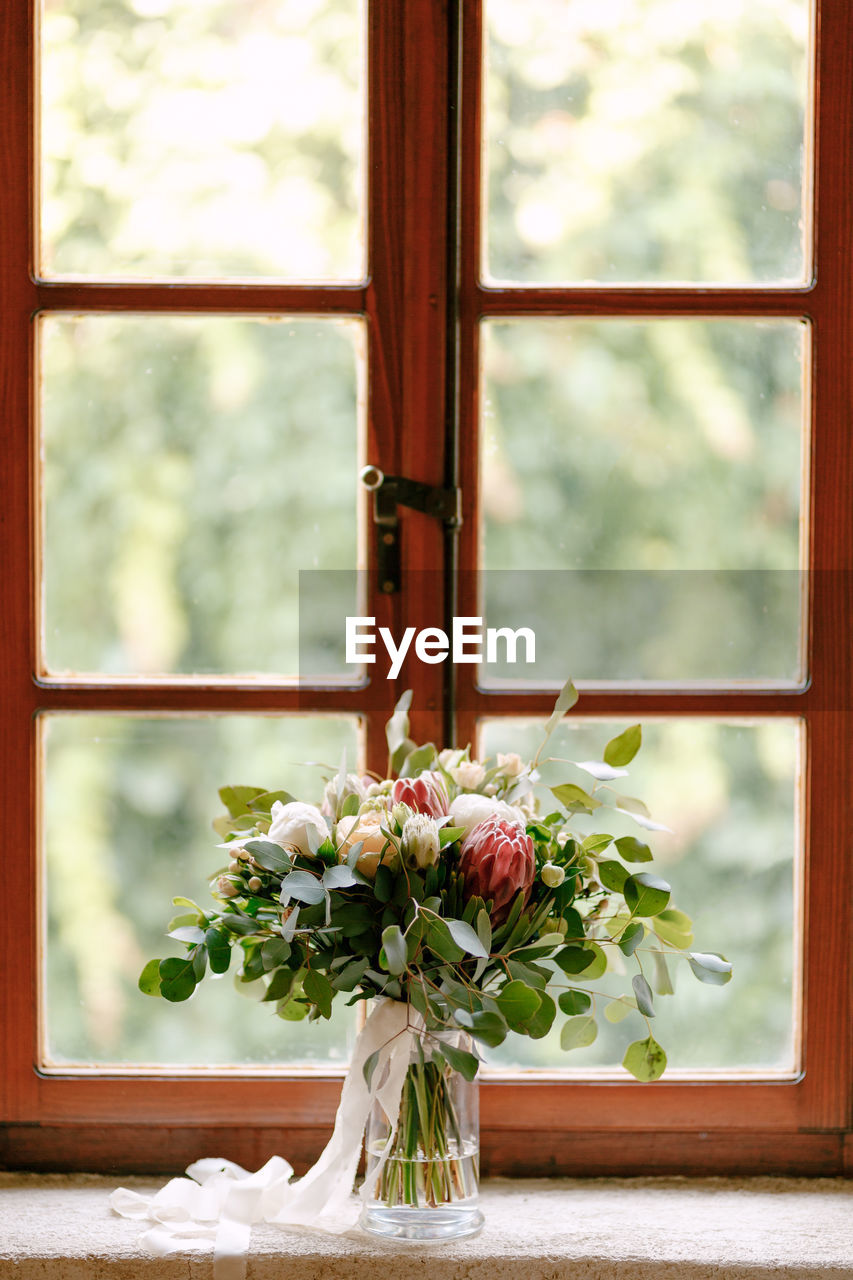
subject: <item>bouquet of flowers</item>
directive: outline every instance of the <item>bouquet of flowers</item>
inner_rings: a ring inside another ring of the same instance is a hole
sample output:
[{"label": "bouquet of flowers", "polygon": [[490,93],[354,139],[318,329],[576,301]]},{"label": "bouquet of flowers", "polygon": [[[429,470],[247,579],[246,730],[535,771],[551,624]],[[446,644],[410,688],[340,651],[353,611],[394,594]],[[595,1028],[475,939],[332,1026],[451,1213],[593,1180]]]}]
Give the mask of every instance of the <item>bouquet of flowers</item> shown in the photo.
[{"label": "bouquet of flowers", "polygon": [[[139,979],[142,991],[173,1001],[186,1000],[208,971],[221,975],[238,955],[237,982],[263,985],[263,1001],[284,1020],[329,1018],[334,999],[392,1001],[411,1037],[384,1131],[374,1155],[374,1199],[384,1206],[431,1206],[470,1198],[474,1179],[462,1123],[447,1084],[451,1074],[472,1081],[480,1065],[476,1045],[497,1046],[510,1034],[543,1038],[561,1015],[560,1043],[565,1050],[593,1043],[599,1014],[614,1022],[631,1013],[645,1023],[646,1034],[628,1045],[622,1065],[640,1081],[655,1081],[666,1068],[666,1055],[651,1032],[655,995],[671,992],[666,957],[684,957],[698,980],[721,985],[731,977],[731,965],[720,955],[692,951],[691,921],[672,904],[669,884],[646,869],[652,851],[639,837],[577,832],[578,820],[593,817],[598,826],[609,809],[631,816],[642,829],[656,828],[643,804],[612,789],[641,746],[641,726],[633,725],[608,742],[599,761],[572,762],[588,782],[567,781],[548,789],[545,803],[536,795],[544,746],[578,695],[568,682],[557,701],[540,750],[531,762],[511,753],[480,761],[465,751],[415,745],[409,737],[410,692],[400,700],[387,727],[390,765],[387,778],[361,777],[342,767],[328,779],[319,805],[255,786],[227,786],[219,793],[228,813],[214,821],[227,861],[212,877],[213,910],[176,898],[183,911],[171,923],[169,936],[186,946],[186,955],[149,961]],[[386,1039],[358,1060],[373,1103],[389,1068]],[[609,969],[632,976],[624,995],[601,997],[593,985]]]}]

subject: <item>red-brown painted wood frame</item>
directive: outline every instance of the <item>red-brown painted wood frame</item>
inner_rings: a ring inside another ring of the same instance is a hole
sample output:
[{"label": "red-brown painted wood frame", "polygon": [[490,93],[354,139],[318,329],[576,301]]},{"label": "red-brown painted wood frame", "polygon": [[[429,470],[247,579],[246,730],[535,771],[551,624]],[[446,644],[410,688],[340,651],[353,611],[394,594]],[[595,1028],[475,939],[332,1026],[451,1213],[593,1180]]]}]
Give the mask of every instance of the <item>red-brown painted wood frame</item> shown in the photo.
[{"label": "red-brown painted wood frame", "polygon": [[[805,693],[587,692],[581,714],[797,714],[807,722],[810,761],[805,964],[805,1072],[798,1081],[666,1081],[650,1087],[616,1080],[488,1082],[482,1089],[484,1167],[498,1172],[838,1172],[851,1165],[851,862],[844,833],[851,829],[850,662],[851,451],[850,320],[853,98],[847,52],[853,45],[853,17],[844,0],[821,0],[816,202],[819,216],[815,283],[806,289],[485,289],[478,283],[480,6],[475,0],[372,0],[370,7],[370,276],[363,286],[321,287],[227,284],[73,284],[36,281],[33,271],[33,21],[31,0],[8,0],[0,13],[0,156],[4,212],[0,237],[0,359],[4,452],[0,496],[4,583],[0,646],[5,665],[0,733],[0,791],[10,833],[0,909],[0,1167],[176,1170],[201,1154],[222,1153],[253,1167],[278,1149],[304,1167],[327,1137],[339,1092],[338,1077],[48,1076],[37,1072],[37,941],[34,717],[39,710],[352,711],[365,716],[370,766],[384,767],[383,721],[399,687],[417,688],[414,734],[419,739],[442,737],[443,667],[405,669],[396,689],[379,680],[364,688],[327,689],[239,683],[81,684],[36,680],[32,317],[40,311],[324,312],[367,315],[370,333],[368,458],[390,471],[437,483],[453,481],[455,464],[444,415],[454,401],[458,357],[459,464],[465,499],[461,568],[477,565],[477,323],[486,315],[776,315],[809,317],[815,334],[811,549],[814,580],[810,645],[811,685]],[[446,542],[433,522],[408,512],[402,529],[407,592],[391,599],[371,596],[370,611],[393,628],[434,622],[445,594]],[[470,739],[481,715],[548,712],[552,694],[480,691],[459,668],[458,739]],[[457,122],[462,141],[458,169],[450,157]],[[459,52],[462,92],[454,113]]]}]

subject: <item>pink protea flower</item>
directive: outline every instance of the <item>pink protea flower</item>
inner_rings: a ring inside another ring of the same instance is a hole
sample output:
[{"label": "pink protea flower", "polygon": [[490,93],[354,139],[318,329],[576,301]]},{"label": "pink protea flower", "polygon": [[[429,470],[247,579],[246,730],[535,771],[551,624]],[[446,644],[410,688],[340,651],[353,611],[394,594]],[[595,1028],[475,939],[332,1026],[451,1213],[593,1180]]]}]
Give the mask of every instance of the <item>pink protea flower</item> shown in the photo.
[{"label": "pink protea flower", "polygon": [[397,779],[393,785],[391,795],[392,806],[398,803],[405,803],[414,811],[439,819],[445,817],[449,811],[449,797],[443,780],[439,774],[430,770],[424,770],[415,779],[405,778]]},{"label": "pink protea flower", "polygon": [[523,891],[526,904],[535,875],[535,855],[532,841],[521,825],[498,816],[492,816],[479,823],[463,838],[460,848],[460,870],[464,876],[464,891],[467,898],[478,896],[493,902],[491,919],[494,924],[500,924],[507,918],[512,901],[519,891]]}]

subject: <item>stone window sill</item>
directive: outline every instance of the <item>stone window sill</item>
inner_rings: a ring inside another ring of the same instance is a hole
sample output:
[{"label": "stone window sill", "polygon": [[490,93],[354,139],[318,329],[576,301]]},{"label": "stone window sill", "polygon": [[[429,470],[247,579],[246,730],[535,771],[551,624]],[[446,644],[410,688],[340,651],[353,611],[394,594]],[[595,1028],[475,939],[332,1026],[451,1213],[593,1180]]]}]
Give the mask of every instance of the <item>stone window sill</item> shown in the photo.
[{"label": "stone window sill", "polygon": [[[837,1179],[745,1178],[651,1178],[629,1179],[490,1181],[482,1189],[486,1226],[478,1238],[453,1244],[417,1246],[380,1242],[363,1235],[339,1237],[260,1226],[253,1229],[247,1280],[374,1280],[388,1275],[400,1280],[642,1280],[853,1280],[853,1181]],[[119,1184],[150,1191],[163,1183],[153,1179],[0,1173],[0,1278],[19,1280],[210,1280],[212,1256],[199,1253],[154,1258],[138,1248],[139,1224],[114,1216],[107,1203],[108,1193]]]}]

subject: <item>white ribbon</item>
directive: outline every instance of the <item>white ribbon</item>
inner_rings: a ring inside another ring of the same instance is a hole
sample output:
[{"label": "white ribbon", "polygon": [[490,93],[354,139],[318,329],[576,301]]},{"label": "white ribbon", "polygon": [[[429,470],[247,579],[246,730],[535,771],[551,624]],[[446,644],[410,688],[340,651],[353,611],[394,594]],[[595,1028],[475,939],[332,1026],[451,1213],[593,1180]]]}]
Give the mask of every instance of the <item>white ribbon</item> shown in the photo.
[{"label": "white ribbon", "polygon": [[[260,1221],[285,1226],[312,1227],[338,1234],[354,1226],[360,1209],[352,1194],[366,1122],[374,1102],[378,1100],[390,1121],[390,1133],[377,1162],[360,1190],[362,1202],[370,1198],[390,1153],[396,1130],[402,1091],[414,1041],[425,1025],[416,1011],[401,1001],[379,1000],[357,1038],[349,1071],[345,1078],[331,1138],[315,1165],[297,1182],[291,1183],[292,1165],[276,1155],[253,1175],[227,1159],[205,1158],[187,1167],[187,1177],[173,1179],[151,1197],[121,1187],[110,1195],[110,1206],[119,1215],[154,1224],[141,1235],[139,1243],[158,1256],[214,1244],[214,1280],[244,1280],[252,1224]],[[363,1066],[375,1051],[379,1055],[368,1086],[364,1077]]]}]

